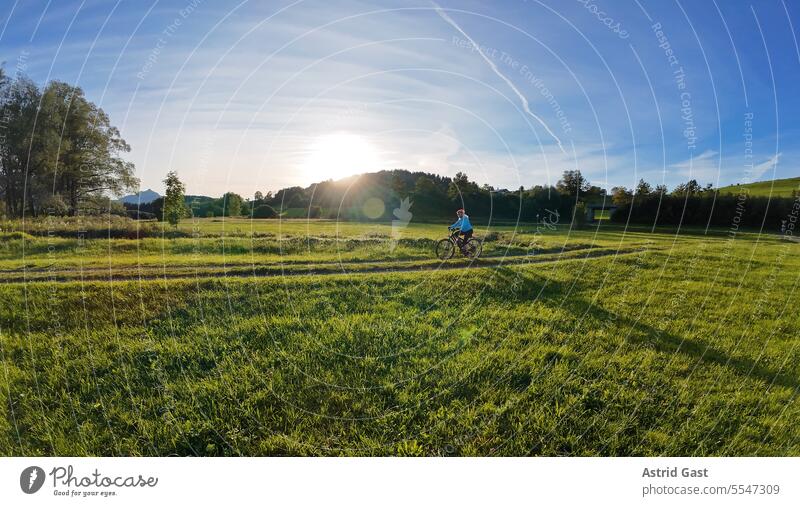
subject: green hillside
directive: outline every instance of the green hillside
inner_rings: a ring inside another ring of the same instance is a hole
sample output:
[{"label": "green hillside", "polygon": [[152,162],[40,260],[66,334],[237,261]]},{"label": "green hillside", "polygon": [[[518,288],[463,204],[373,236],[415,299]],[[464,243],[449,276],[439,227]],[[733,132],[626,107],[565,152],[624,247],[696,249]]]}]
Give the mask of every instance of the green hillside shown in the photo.
[{"label": "green hillside", "polygon": [[720,193],[739,193],[743,188],[747,188],[749,195],[756,196],[791,197],[793,191],[800,188],[800,177],[794,177],[796,178],[779,179],[767,181],[763,181],[746,184],[728,186],[720,188]]}]

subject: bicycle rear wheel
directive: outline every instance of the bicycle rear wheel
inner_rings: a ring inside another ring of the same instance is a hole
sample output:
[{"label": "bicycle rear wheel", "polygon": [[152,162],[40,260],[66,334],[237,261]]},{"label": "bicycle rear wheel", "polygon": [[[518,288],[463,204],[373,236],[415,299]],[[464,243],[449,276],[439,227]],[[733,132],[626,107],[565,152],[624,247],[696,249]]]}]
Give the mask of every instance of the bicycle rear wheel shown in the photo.
[{"label": "bicycle rear wheel", "polygon": [[479,257],[482,251],[482,240],[475,238],[470,238],[464,247],[464,253],[467,258],[475,259]]},{"label": "bicycle rear wheel", "polygon": [[436,256],[441,260],[446,260],[450,259],[453,255],[455,250],[455,246],[452,240],[448,239],[442,239],[437,243],[436,248]]}]

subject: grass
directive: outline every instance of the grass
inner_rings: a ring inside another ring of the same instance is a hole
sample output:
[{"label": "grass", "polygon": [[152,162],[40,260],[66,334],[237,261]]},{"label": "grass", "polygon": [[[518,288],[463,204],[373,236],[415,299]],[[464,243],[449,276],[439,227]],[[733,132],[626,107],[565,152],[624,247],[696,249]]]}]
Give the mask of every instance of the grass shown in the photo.
[{"label": "grass", "polygon": [[771,180],[738,185],[733,185],[721,188],[719,193],[728,193],[737,194],[746,190],[750,196],[781,197],[792,197],[794,191],[800,190],[800,177],[791,178]]},{"label": "grass", "polygon": [[601,210],[596,210],[594,213],[594,219],[597,220],[610,220],[611,215],[611,211],[607,209],[599,209]]},{"label": "grass", "polygon": [[[145,237],[139,240],[118,239],[84,240],[72,237],[21,237],[18,231],[5,240],[0,237],[0,275],[8,279],[39,279],[49,277],[127,277],[152,276],[165,272],[190,271],[218,272],[266,270],[306,269],[311,266],[348,264],[351,271],[358,264],[394,264],[409,262],[409,266],[438,263],[432,256],[436,241],[447,235],[445,226],[437,224],[412,224],[395,236],[389,224],[366,224],[317,220],[311,222],[288,220],[227,220],[206,219],[180,224],[179,231],[186,237],[168,238]],[[614,231],[573,231],[565,242],[566,234],[543,234],[541,228],[531,225],[512,226],[504,225],[477,231],[485,238],[483,257],[489,259],[537,255],[593,248],[616,248],[619,243],[619,233]],[[641,233],[630,232],[631,246],[643,241]]]},{"label": "grass", "polygon": [[487,268],[453,260],[440,269],[431,254],[433,241],[443,235],[443,225],[412,224],[394,244],[390,225],[275,220],[228,222],[201,220],[189,238],[127,240],[15,237],[0,240],[0,407],[0,455],[800,455],[799,403],[800,370],[797,243],[741,232],[732,241],[723,233],[626,230],[608,225],[576,231],[528,226],[484,229]]}]

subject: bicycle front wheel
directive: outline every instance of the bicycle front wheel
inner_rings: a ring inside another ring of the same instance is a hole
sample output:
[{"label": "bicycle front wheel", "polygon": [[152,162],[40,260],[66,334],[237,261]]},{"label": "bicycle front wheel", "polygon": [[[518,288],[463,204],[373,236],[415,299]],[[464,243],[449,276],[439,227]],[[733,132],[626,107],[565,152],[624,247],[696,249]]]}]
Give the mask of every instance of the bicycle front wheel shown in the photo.
[{"label": "bicycle front wheel", "polygon": [[436,253],[437,257],[441,260],[446,260],[450,259],[453,255],[455,250],[455,246],[452,240],[448,239],[442,239],[437,243],[436,248]]}]

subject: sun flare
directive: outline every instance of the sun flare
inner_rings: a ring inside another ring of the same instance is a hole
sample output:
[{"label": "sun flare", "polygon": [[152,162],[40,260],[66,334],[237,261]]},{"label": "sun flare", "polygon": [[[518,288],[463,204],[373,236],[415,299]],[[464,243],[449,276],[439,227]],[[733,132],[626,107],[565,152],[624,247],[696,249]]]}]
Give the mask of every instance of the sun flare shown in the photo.
[{"label": "sun flare", "polygon": [[313,181],[332,179],[338,179],[360,173],[378,170],[379,158],[377,149],[362,136],[348,133],[338,133],[321,136],[312,143],[302,167],[305,177]]}]

